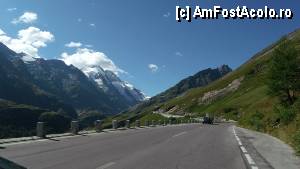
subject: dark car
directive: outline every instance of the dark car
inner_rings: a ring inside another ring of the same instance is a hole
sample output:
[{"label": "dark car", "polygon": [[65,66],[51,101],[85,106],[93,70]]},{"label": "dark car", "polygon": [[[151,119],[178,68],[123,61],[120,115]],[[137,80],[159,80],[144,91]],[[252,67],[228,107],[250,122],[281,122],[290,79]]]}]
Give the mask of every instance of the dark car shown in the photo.
[{"label": "dark car", "polygon": [[204,117],[203,120],[203,124],[213,124],[214,119],[211,117]]}]

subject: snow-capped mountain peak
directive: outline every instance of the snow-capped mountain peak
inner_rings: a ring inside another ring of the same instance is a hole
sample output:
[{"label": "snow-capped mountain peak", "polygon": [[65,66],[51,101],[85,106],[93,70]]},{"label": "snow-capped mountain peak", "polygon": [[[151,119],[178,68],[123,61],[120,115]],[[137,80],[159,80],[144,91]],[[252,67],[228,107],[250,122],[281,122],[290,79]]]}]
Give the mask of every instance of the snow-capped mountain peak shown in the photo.
[{"label": "snow-capped mountain peak", "polygon": [[30,56],[24,53],[20,53],[19,55],[21,59],[22,59],[24,63],[27,63],[32,62],[37,60],[37,58]]},{"label": "snow-capped mountain peak", "polygon": [[141,91],[137,89],[131,84],[129,82],[123,81],[114,73],[111,71],[102,69],[100,66],[94,66],[92,67],[88,67],[81,69],[88,78],[96,83],[98,87],[102,89],[104,92],[115,91],[116,91],[121,95],[126,98],[129,102],[134,103],[140,102],[145,100],[147,98],[146,97]]}]

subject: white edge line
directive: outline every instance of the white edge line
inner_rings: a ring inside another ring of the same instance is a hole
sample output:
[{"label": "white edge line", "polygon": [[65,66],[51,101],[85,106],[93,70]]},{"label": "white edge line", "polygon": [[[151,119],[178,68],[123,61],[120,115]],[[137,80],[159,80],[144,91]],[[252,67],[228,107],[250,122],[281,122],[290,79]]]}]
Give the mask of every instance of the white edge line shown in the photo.
[{"label": "white edge line", "polygon": [[247,151],[244,146],[240,146],[241,149],[243,153],[247,153]]},{"label": "white edge line", "polygon": [[249,164],[252,165],[251,168],[252,169],[260,169],[256,166],[254,165],[256,165],[254,161],[250,155],[246,153],[248,152],[247,151],[245,147],[243,146],[242,145],[241,141],[236,132],[234,126],[233,129],[233,133],[235,137],[238,142],[238,143],[240,146],[240,148],[244,154]]},{"label": "white edge line", "polygon": [[251,156],[249,154],[245,154],[245,156],[247,160],[250,165],[255,165],[255,163]]}]

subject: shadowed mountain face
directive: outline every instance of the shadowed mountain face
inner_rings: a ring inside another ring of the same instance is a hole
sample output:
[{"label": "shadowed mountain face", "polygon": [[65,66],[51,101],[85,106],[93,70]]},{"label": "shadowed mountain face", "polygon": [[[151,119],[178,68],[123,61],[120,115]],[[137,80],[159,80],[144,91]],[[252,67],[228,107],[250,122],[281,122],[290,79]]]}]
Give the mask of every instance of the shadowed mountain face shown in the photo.
[{"label": "shadowed mountain face", "polygon": [[[57,60],[46,60],[38,58],[32,58],[23,54],[18,54],[11,50],[1,43],[0,44],[0,78],[1,82],[0,87],[0,98],[12,101],[19,103],[33,105],[38,107],[50,109],[54,111],[62,107],[68,107],[68,109],[72,110],[72,117],[76,117],[74,109],[79,113],[88,111],[95,110],[104,114],[115,114],[145,99],[142,93],[127,83],[122,81],[115,75],[112,72],[104,71],[99,67],[103,71],[94,72],[94,76],[80,70],[73,66],[67,66],[63,61]],[[100,86],[100,81],[104,83]]]},{"label": "shadowed mountain face", "polygon": [[23,61],[19,57],[23,56],[15,53],[2,44],[1,43],[0,48],[0,98],[3,99],[10,100],[21,104],[25,104],[34,105],[42,108],[46,108],[50,110],[55,111],[62,109],[67,112],[70,117],[77,117],[75,110],[69,105],[65,104],[55,97],[49,93],[40,89],[39,87],[32,82],[32,77],[28,71],[26,66]]},{"label": "shadowed mountain face", "polygon": [[223,65],[218,68],[213,69],[211,68],[206,69],[199,72],[194,75],[182,80],[177,84],[164,92],[153,98],[154,99],[158,99],[163,101],[171,99],[176,97],[193,88],[205,86],[218,79],[222,77],[228,73],[232,71],[232,69],[227,65]]},{"label": "shadowed mountain face", "polygon": [[221,78],[232,71],[232,69],[227,65],[223,65],[215,69],[209,68],[201,71],[192,76],[189,77],[182,80],[177,84],[164,92],[158,95],[153,97],[148,101],[146,101],[134,107],[127,111],[127,113],[133,113],[133,117],[137,114],[152,113],[152,111],[157,109],[158,108],[166,102],[173,99],[177,97],[183,96],[188,90],[199,87],[203,87]]}]

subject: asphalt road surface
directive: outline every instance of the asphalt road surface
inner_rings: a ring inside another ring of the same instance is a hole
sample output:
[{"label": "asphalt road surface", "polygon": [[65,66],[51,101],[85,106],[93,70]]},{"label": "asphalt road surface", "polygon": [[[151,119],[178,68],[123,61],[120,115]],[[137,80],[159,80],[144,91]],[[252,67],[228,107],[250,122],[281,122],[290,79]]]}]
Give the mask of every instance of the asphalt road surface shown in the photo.
[{"label": "asphalt road surface", "polygon": [[40,141],[36,142],[8,146],[4,149],[0,149],[0,155],[31,169],[246,169],[238,144],[232,132],[232,126],[228,124],[210,125],[194,124],[183,125],[140,129],[135,129],[120,131],[68,138],[59,138],[55,140]]}]

